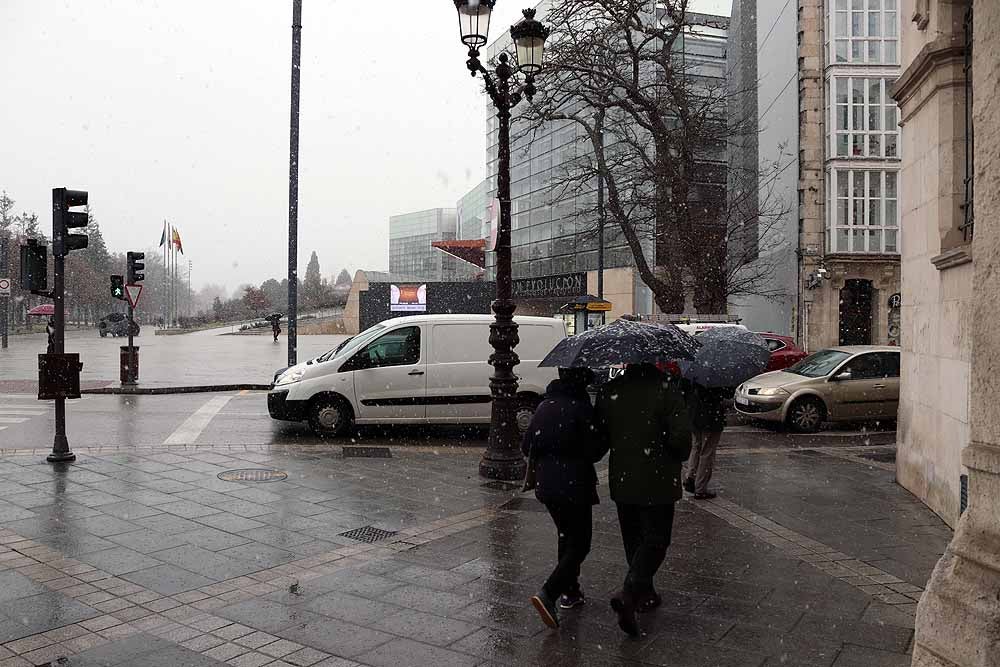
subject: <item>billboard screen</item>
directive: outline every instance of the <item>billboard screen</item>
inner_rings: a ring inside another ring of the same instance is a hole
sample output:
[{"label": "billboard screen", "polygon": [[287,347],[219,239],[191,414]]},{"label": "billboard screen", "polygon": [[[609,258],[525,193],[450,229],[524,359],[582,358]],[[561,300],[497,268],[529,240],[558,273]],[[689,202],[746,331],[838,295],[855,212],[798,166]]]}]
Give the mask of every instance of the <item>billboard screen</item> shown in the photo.
[{"label": "billboard screen", "polygon": [[426,284],[420,285],[400,285],[392,284],[390,287],[390,312],[426,312],[427,308],[427,288]]}]

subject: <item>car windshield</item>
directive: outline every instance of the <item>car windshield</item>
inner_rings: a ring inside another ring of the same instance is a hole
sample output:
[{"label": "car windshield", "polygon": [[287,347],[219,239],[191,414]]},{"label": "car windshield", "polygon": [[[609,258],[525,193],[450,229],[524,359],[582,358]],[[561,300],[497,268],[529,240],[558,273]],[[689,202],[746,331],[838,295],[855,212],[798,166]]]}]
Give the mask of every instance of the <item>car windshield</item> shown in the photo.
[{"label": "car windshield", "polygon": [[837,350],[822,350],[807,357],[798,363],[787,369],[788,372],[812,378],[824,376],[828,374],[842,362],[851,356],[849,353]]},{"label": "car windshield", "polygon": [[342,355],[349,355],[379,335],[387,327],[383,324],[377,324],[354,337],[348,339],[344,341],[337,347],[318,358],[318,362],[324,362]]}]

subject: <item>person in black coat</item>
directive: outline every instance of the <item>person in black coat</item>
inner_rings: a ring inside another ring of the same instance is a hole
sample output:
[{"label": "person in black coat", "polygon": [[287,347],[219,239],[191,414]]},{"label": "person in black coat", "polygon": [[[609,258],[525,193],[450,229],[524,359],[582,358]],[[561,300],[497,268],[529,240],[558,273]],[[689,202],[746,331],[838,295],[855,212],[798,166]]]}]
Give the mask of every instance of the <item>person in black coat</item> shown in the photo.
[{"label": "person in black coat", "polygon": [[714,492],[709,491],[708,484],[712,476],[716,452],[725,425],[724,390],[717,388],[707,388],[697,384],[693,384],[689,393],[688,403],[694,442],[687,464],[687,469],[684,481],[684,490],[694,494],[695,499],[710,499],[717,496]]},{"label": "person in black coat", "polygon": [[537,499],[545,505],[558,531],[558,562],[539,593],[530,599],[545,624],[552,628],[558,627],[557,605],[564,610],[581,605],[586,601],[579,583],[580,568],[590,550],[592,535],[592,505],[599,503],[595,465],[608,452],[608,446],[600,431],[587,389],[594,376],[588,368],[565,368],[559,370],[560,377],[549,384],[544,398],[535,411],[522,443],[522,452],[534,468]]}]

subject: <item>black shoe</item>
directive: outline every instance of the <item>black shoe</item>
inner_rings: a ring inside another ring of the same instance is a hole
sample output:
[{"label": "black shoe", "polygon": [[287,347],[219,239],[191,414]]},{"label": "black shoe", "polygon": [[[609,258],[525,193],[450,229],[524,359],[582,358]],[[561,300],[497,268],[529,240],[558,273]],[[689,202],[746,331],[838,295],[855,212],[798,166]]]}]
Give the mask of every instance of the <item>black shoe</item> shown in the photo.
[{"label": "black shoe", "polygon": [[611,599],[611,606],[618,616],[618,625],[625,633],[631,637],[639,637],[640,631],[635,614],[635,607],[629,596],[624,594],[618,594]]},{"label": "black shoe", "polygon": [[642,597],[636,609],[638,613],[646,613],[654,610],[662,604],[662,597],[655,591]]},{"label": "black shoe", "polygon": [[551,599],[544,591],[537,594],[531,598],[531,602],[540,616],[545,625],[550,628],[555,629],[559,627],[559,622],[556,607]]},{"label": "black shoe", "polygon": [[586,603],[586,598],[580,589],[573,592],[564,594],[559,598],[558,603],[559,608],[564,609],[571,609],[575,607],[581,606]]},{"label": "black shoe", "polygon": [[717,497],[716,492],[706,491],[707,492],[695,493],[693,497],[697,500],[702,500],[713,499]]},{"label": "black shoe", "polygon": [[695,493],[695,483],[694,479],[688,478],[683,480],[683,488],[685,492],[691,493]]}]

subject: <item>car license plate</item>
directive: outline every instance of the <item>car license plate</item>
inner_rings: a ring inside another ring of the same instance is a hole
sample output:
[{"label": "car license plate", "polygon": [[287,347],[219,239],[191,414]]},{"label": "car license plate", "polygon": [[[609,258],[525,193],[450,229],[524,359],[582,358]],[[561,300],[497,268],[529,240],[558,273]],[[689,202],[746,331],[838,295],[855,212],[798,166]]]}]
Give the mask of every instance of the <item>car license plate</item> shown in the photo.
[{"label": "car license plate", "polygon": [[735,398],[736,402],[741,405],[749,405],[750,403],[749,399],[746,397],[738,394]]}]

